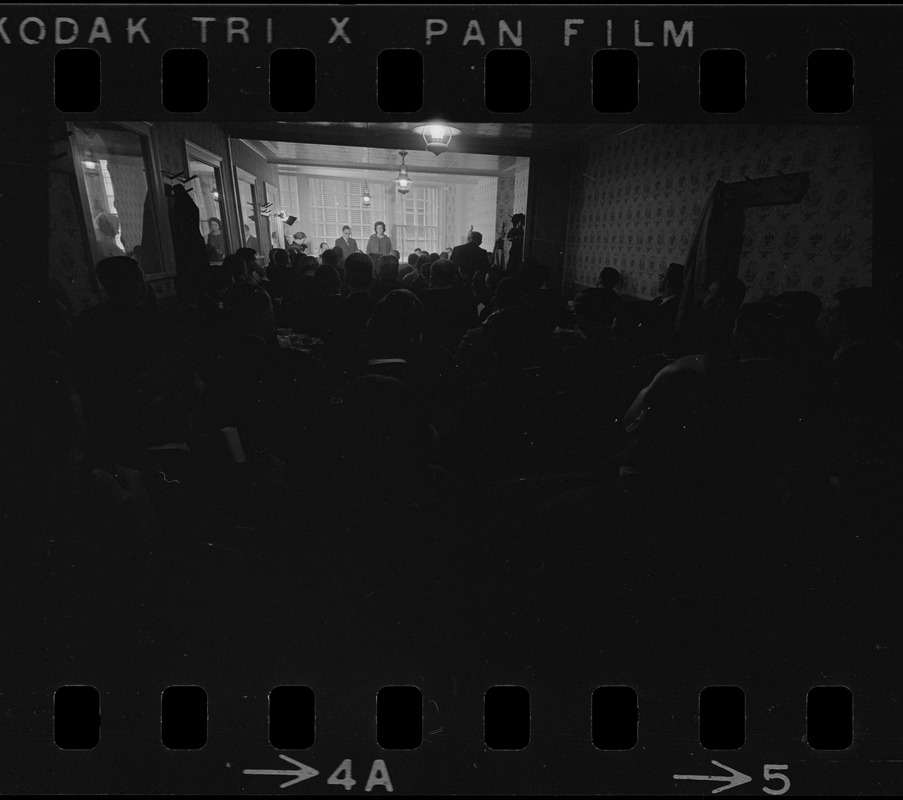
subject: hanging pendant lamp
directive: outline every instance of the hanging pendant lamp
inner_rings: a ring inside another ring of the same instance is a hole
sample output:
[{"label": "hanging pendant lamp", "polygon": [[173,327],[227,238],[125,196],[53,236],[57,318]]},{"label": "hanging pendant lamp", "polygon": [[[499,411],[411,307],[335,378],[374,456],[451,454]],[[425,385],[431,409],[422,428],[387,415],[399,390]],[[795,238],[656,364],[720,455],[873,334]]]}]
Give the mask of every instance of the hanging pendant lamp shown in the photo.
[{"label": "hanging pendant lamp", "polygon": [[395,181],[396,188],[399,193],[403,195],[408,193],[412,187],[413,183],[408,174],[405,163],[405,158],[408,153],[403,150],[398,152],[402,159],[399,174],[396,176]]}]

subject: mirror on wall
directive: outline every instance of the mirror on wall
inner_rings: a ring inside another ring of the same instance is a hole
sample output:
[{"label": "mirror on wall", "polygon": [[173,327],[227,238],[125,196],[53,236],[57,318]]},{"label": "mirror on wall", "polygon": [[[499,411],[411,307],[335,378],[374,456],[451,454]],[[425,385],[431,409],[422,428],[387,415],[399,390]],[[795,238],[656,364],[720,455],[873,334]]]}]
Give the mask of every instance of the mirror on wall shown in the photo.
[{"label": "mirror on wall", "polygon": [[149,137],[116,123],[71,124],[75,170],[89,234],[91,260],[95,264],[102,259],[115,256],[128,256],[137,260],[147,275],[165,272],[158,221],[157,205],[148,176],[153,174]]}]

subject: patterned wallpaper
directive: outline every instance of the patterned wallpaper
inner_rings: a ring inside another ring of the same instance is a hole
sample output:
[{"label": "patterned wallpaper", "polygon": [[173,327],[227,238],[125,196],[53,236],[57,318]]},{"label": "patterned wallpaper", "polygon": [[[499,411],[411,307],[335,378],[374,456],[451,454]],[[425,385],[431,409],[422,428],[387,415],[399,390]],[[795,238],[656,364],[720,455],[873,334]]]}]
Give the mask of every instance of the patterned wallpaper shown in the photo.
[{"label": "patterned wallpaper", "polygon": [[497,198],[496,231],[500,231],[503,224],[506,226],[506,230],[511,228],[511,223],[510,216],[515,213],[514,208],[515,176],[513,170],[504,173],[499,176]]},{"label": "patterned wallpaper", "polygon": [[474,230],[483,234],[484,247],[491,248],[495,239],[493,227],[495,223],[497,214],[497,193],[498,179],[494,177],[479,178],[473,190],[473,201],[466,208],[465,230],[469,230],[472,224]]},{"label": "patterned wallpaper", "polygon": [[612,265],[623,272],[622,292],[645,298],[655,297],[658,275],[670,261],[683,262],[703,204],[716,180],[728,182],[798,171],[810,171],[810,189],[801,204],[748,209],[739,276],[747,283],[749,300],[790,290],[808,290],[825,298],[841,287],[871,285],[872,237],[872,137],[869,128],[848,126],[731,126],[647,125],[623,135],[591,141],[577,165],[571,199],[565,274],[570,285],[595,285],[601,268]]},{"label": "patterned wallpaper", "polygon": [[513,204],[513,209],[512,213],[522,213],[526,214],[527,208],[527,198],[529,174],[529,158],[517,158],[516,162],[515,182]]},{"label": "patterned wallpaper", "polygon": [[[458,225],[457,216],[458,197],[459,193],[463,187],[450,181],[446,186],[445,213],[445,226],[443,236],[443,248],[457,245],[460,237],[456,234]],[[408,254],[400,254],[404,257]]]},{"label": "patterned wallpaper", "polygon": [[[498,191],[496,225],[496,231],[500,230],[504,222],[507,231],[511,226],[511,216],[516,213],[526,213],[528,175],[529,177],[529,158],[510,157],[510,166],[514,168],[503,173],[498,179]],[[500,166],[504,166],[506,159],[500,159]]]},{"label": "patterned wallpaper", "polygon": [[185,139],[225,158],[227,154],[228,141],[226,135],[216,124],[203,122],[159,122],[154,124],[154,132],[162,169],[171,172],[180,172],[187,168],[185,144]]}]

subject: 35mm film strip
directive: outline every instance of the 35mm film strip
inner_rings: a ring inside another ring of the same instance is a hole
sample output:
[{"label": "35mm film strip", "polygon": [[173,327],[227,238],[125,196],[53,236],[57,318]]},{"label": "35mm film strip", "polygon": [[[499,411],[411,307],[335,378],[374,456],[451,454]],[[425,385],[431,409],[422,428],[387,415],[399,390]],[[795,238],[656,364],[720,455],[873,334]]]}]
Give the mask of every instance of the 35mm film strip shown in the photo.
[{"label": "35mm film strip", "polygon": [[[863,479],[826,471],[827,485],[784,486],[774,505],[762,504],[761,465],[745,466],[731,491],[706,493],[683,479],[694,467],[677,459],[674,484],[652,492],[612,466],[614,431],[657,372],[620,371],[621,409],[590,382],[578,348],[566,381],[525,362],[517,383],[492,384],[502,367],[466,362],[482,379],[431,400],[432,464],[410,469],[401,423],[382,429],[380,411],[405,407],[331,383],[316,401],[299,389],[306,372],[263,392],[257,422],[278,407],[294,420],[291,439],[256,448],[254,423],[205,450],[171,433],[124,464],[122,440],[88,443],[81,483],[62,484],[62,464],[75,449],[52,383],[17,383],[8,393],[7,480],[3,541],[4,654],[0,661],[0,791],[20,793],[617,794],[898,794],[902,784],[899,481],[893,434],[872,430],[883,461]],[[676,262],[696,289],[728,264],[750,303],[807,293],[824,314],[843,290],[870,286],[889,298],[899,287],[902,206],[903,72],[897,53],[901,8],[890,6],[89,6],[0,6],[0,237],[9,287],[50,287],[72,318],[86,319],[111,296],[100,261],[120,255],[135,261],[184,352],[156,359],[143,420],[114,430],[143,442],[170,423],[169,384],[198,340],[194,315],[205,290],[185,254],[199,241],[208,268],[251,248],[249,268],[273,271],[271,249],[317,256],[336,247],[380,255],[455,252],[477,232],[500,277],[528,259],[546,268],[545,287],[567,304],[600,287],[602,268],[617,270],[619,295],[635,307],[669,298],[666,277]],[[69,358],[44,295],[24,317],[10,304],[7,355],[16,363],[36,358],[38,341],[64,363]],[[279,345],[319,364],[319,333],[279,324]],[[99,334],[86,349],[122,366],[146,343],[137,335],[115,348]],[[580,303],[552,326],[564,352],[575,351]],[[85,392],[89,437],[115,400]],[[813,429],[830,454],[838,422],[828,414]],[[216,396],[218,375],[211,367],[203,397]],[[333,459],[356,469],[331,481]],[[337,431],[364,431],[351,446]],[[196,452],[191,467],[171,453]]]}]

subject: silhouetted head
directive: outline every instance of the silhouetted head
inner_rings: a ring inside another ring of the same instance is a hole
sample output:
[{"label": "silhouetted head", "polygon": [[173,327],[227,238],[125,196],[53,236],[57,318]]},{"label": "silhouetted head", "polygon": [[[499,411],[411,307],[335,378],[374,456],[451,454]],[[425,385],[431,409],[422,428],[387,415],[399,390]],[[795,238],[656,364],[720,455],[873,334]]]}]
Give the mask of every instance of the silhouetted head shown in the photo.
[{"label": "silhouetted head", "polygon": [[270,260],[272,264],[279,267],[288,268],[290,265],[290,260],[288,252],[282,248],[276,248],[270,251]]},{"label": "silhouetted head", "polygon": [[405,357],[420,341],[423,324],[423,309],[420,300],[411,291],[401,289],[390,292],[373,307],[367,326],[367,333],[371,354],[375,357]]},{"label": "silhouetted head", "polygon": [[313,275],[314,289],[324,296],[341,295],[341,280],[337,270],[333,267],[326,265],[321,265]]},{"label": "silhouetted head", "polygon": [[98,279],[110,299],[119,302],[140,302],[144,297],[146,287],[144,274],[138,262],[128,256],[115,256],[101,260],[97,265],[96,274]]},{"label": "silhouetted head", "polygon": [[369,256],[360,252],[349,255],[344,261],[345,281],[349,288],[356,290],[365,290],[369,289],[373,282],[373,265]]},{"label": "silhouetted head", "polygon": [[659,353],[661,349],[661,337],[659,328],[656,324],[655,308],[650,301],[639,301],[623,304],[617,311],[612,324],[613,340],[621,355],[630,360]]},{"label": "silhouetted head", "polygon": [[397,257],[390,255],[383,255],[378,260],[377,266],[378,278],[383,279],[397,279],[399,272],[399,263]]},{"label": "silhouetted head", "polygon": [[448,260],[440,259],[431,264],[430,273],[430,284],[437,287],[448,287],[454,285],[458,275],[458,271],[454,263]]},{"label": "silhouetted head", "polygon": [[886,335],[888,328],[884,306],[872,287],[856,287],[841,290],[835,293],[827,311],[826,324],[828,336],[836,344],[882,339]]},{"label": "silhouetted head", "polygon": [[514,308],[519,306],[523,297],[523,293],[521,285],[517,279],[510,277],[506,277],[499,280],[493,300],[493,305],[498,309],[507,309]]},{"label": "silhouetted head", "polygon": [[482,245],[483,237],[482,233],[476,231],[472,231],[469,238],[470,242],[478,246]]},{"label": "silhouetted head", "polygon": [[758,301],[742,305],[738,313],[734,333],[734,347],[741,358],[762,358],[777,359],[782,353],[785,341],[783,324],[777,315],[777,310],[774,304]]},{"label": "silhouetted head", "polygon": [[336,249],[327,249],[321,251],[320,258],[320,263],[325,266],[329,266],[338,270],[339,258],[335,250]]},{"label": "silhouetted head", "polygon": [[236,254],[226,256],[223,260],[222,265],[228,269],[232,274],[236,282],[245,282],[250,279],[247,262]]},{"label": "silhouetted head", "polygon": [[673,262],[668,265],[665,271],[660,274],[658,288],[659,294],[664,296],[677,295],[681,295],[683,290],[684,280],[684,265]]},{"label": "silhouetted head", "polygon": [[742,305],[747,291],[745,283],[738,277],[725,277],[717,280],[712,283],[703,298],[702,307],[704,312],[720,319],[735,319]]},{"label": "silhouetted head", "polygon": [[385,498],[388,493],[407,491],[412,481],[416,481],[427,462],[430,444],[429,427],[411,389],[399,380],[381,375],[370,375],[352,379],[344,386],[332,405],[337,417],[336,467],[339,479],[346,482],[351,500],[363,494]]},{"label": "silhouetted head", "polygon": [[621,274],[617,269],[610,267],[605,267],[601,272],[599,278],[599,286],[606,289],[613,290],[617,286],[621,279]]},{"label": "silhouetted head", "polygon": [[250,269],[253,269],[256,265],[257,252],[253,248],[243,247],[236,250],[236,255],[242,258],[246,263]]},{"label": "silhouetted head", "polygon": [[520,267],[519,278],[527,290],[538,290],[544,286],[549,276],[549,271],[547,267],[541,264],[534,258],[529,257],[524,259]]},{"label": "silhouetted head", "polygon": [[223,303],[233,333],[255,335],[269,342],[275,329],[275,323],[272,302],[269,296],[263,289],[248,283],[237,283],[226,292]]},{"label": "silhouetted head", "polygon": [[429,281],[431,273],[432,262],[431,262],[428,254],[421,254],[418,258],[417,268],[423,277],[424,277]]},{"label": "silhouetted head", "polygon": [[223,265],[213,265],[208,273],[205,281],[204,290],[208,296],[221,303],[227,291],[234,285],[235,281],[234,277],[231,271]]},{"label": "silhouetted head", "polygon": [[790,326],[805,329],[811,329],[815,327],[823,308],[822,301],[814,293],[805,291],[784,292],[775,298],[776,311]]},{"label": "silhouetted head", "polygon": [[595,340],[611,333],[611,329],[614,319],[615,309],[609,293],[602,289],[587,288],[579,292],[574,301],[574,308],[580,329],[588,339]]}]

